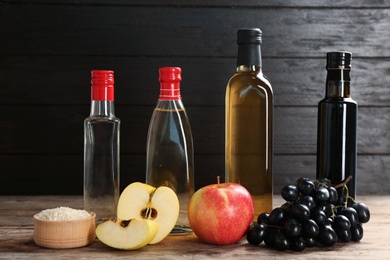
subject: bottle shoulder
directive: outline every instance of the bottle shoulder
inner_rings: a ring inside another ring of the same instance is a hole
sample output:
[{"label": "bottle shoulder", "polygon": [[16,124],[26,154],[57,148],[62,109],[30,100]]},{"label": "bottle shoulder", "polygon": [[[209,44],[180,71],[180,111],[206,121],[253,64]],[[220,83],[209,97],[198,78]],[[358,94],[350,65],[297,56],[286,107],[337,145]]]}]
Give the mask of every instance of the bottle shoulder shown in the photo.
[{"label": "bottle shoulder", "polygon": [[229,80],[227,86],[229,88],[233,88],[237,89],[242,88],[246,88],[249,86],[257,87],[256,86],[263,88],[267,90],[267,92],[273,92],[271,84],[267,77],[261,72],[255,71],[251,71],[247,72],[236,72]]},{"label": "bottle shoulder", "polygon": [[92,116],[90,116],[85,119],[84,122],[104,123],[120,123],[121,121],[120,119],[115,116],[109,116],[111,117],[106,116],[102,116],[94,115]]},{"label": "bottle shoulder", "polygon": [[184,105],[181,99],[177,100],[158,100],[157,105],[156,103],[155,111],[169,112],[180,111],[185,111]]},{"label": "bottle shoulder", "polygon": [[359,104],[356,101],[349,97],[348,98],[340,97],[326,97],[320,101],[319,104],[326,103],[332,103],[337,104],[335,103],[342,104],[352,104],[357,106]]}]

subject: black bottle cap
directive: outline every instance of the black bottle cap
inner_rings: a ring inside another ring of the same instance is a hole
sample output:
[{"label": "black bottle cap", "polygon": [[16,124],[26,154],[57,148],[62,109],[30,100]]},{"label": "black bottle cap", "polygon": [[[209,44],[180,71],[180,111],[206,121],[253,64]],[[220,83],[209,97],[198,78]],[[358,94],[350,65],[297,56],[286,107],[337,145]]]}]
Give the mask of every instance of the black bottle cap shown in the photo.
[{"label": "black bottle cap", "polygon": [[262,33],[262,31],[258,28],[242,28],[244,29],[239,29],[237,32],[237,44],[261,44],[262,42],[262,37],[261,39]]},{"label": "black bottle cap", "polygon": [[338,69],[342,68],[347,69],[351,69],[352,53],[350,52],[344,51],[340,51],[338,52],[328,52],[327,55],[327,63],[326,68],[329,69]]}]

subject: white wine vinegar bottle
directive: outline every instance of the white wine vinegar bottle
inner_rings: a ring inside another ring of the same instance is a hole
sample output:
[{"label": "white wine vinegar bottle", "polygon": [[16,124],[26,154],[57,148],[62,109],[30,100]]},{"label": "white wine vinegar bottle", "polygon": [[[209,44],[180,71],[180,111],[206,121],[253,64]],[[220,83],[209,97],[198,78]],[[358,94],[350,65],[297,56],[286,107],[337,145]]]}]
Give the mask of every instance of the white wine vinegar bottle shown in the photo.
[{"label": "white wine vinegar bottle", "polygon": [[119,196],[119,156],[120,120],[114,115],[114,72],[109,70],[93,70],[91,73],[92,78],[91,83],[91,107],[90,116],[84,120],[84,209],[95,212],[98,218],[116,216],[116,209]]},{"label": "white wine vinegar bottle", "polygon": [[226,103],[225,178],[227,182],[234,182],[239,183],[245,187],[251,194],[254,200],[255,214],[255,219],[262,212],[270,212],[272,208],[273,176],[272,168],[273,146],[273,91],[270,83],[265,77],[262,72],[261,46],[262,38],[262,33],[260,29],[256,28],[240,29],[237,33],[238,52],[237,63],[237,71],[228,82],[226,92]]},{"label": "white wine vinegar bottle", "polygon": [[180,205],[180,212],[178,221],[172,233],[181,234],[186,234],[191,232],[187,215],[189,201],[194,191],[194,174],[193,151],[193,142],[191,130],[188,118],[180,94],[181,69],[177,67],[164,67],[159,69],[160,95],[156,107],[153,112],[149,127],[147,139],[146,183],[156,187],[166,185],[174,190],[178,196]]}]

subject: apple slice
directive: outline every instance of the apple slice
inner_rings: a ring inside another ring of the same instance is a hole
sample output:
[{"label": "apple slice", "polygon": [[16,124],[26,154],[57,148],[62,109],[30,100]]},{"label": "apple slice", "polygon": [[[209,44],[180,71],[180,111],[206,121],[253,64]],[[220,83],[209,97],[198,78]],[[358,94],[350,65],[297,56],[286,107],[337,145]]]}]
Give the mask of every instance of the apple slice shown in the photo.
[{"label": "apple slice", "polygon": [[109,218],[102,223],[97,226],[96,230],[96,234],[100,241],[109,246],[118,249],[133,250],[138,249],[146,245],[154,238],[157,233],[158,228],[158,224],[156,222],[146,219],[137,219],[123,220],[115,218]]},{"label": "apple slice", "polygon": [[156,188],[150,185],[138,182],[134,182],[126,187],[119,198],[117,209],[117,217],[121,219],[143,218],[155,221],[158,225],[158,230],[156,236],[148,244],[156,244],[162,240],[171,232],[177,221],[179,214],[179,201],[175,192],[170,187],[162,186]]}]

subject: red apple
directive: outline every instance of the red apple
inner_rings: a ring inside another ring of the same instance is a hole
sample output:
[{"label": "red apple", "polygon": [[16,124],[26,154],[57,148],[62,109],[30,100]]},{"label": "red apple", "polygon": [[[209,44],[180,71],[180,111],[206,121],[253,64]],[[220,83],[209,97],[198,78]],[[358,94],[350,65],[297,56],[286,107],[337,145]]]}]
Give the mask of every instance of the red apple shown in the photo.
[{"label": "red apple", "polygon": [[253,200],[250,193],[241,185],[237,183],[219,183],[218,177],[218,183],[206,186],[200,189],[194,193],[189,203],[188,214],[190,225],[198,238],[207,243],[219,245],[224,245],[236,243],[245,235],[250,226],[254,216],[254,207]]}]

